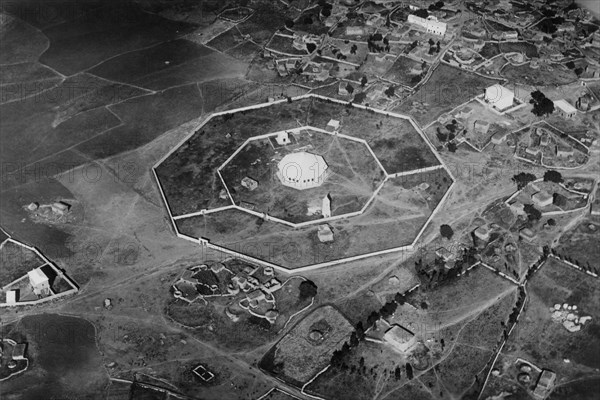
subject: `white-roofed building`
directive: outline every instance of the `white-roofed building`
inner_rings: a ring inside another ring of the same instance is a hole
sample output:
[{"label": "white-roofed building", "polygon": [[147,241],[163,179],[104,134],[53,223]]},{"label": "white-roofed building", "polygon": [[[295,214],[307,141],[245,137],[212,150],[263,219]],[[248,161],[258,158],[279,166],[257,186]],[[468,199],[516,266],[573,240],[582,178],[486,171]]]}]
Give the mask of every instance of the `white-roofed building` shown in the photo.
[{"label": "white-roofed building", "polygon": [[8,290],[6,293],[6,303],[9,304],[16,304],[17,302],[17,291],[15,290]]},{"label": "white-roofed building", "polygon": [[330,132],[333,132],[339,130],[340,126],[340,121],[332,119],[327,123],[326,130]]},{"label": "white-roofed building", "polygon": [[551,205],[553,202],[553,195],[552,195],[547,192],[543,190],[538,192],[531,196],[531,198],[537,206],[541,207],[545,207]]},{"label": "white-roofed building", "polygon": [[513,106],[514,98],[514,92],[503,86],[498,84],[496,84],[486,88],[485,93],[484,100],[498,110],[503,111]]},{"label": "white-roofed building", "polygon": [[554,101],[554,105],[556,110],[561,117],[566,118],[572,118],[576,115],[577,109],[565,100],[561,99],[559,100]]},{"label": "white-roofed building", "polygon": [[290,140],[289,135],[287,131],[282,131],[277,134],[275,139],[277,144],[280,145],[286,145],[290,143]]},{"label": "white-roofed building", "polygon": [[28,272],[28,277],[31,285],[33,289],[34,294],[39,295],[48,295],[50,292],[49,278],[46,275],[41,269],[42,268],[38,268]]},{"label": "white-roofed building", "polygon": [[283,185],[301,190],[318,187],[326,180],[328,167],[322,156],[303,151],[289,154],[283,157],[278,164],[277,176]]},{"label": "white-roofed building", "polygon": [[326,224],[322,224],[317,227],[317,233],[319,241],[323,243],[332,242],[334,239],[333,232],[331,228]]},{"label": "white-roofed building", "polygon": [[408,17],[408,22],[422,27],[429,33],[430,33],[442,36],[446,33],[447,24],[443,22],[439,22],[435,16],[430,16],[426,18],[422,18],[411,13]]},{"label": "white-roofed building", "polygon": [[322,206],[321,210],[323,218],[327,218],[331,217],[331,199],[328,193],[322,200]]}]

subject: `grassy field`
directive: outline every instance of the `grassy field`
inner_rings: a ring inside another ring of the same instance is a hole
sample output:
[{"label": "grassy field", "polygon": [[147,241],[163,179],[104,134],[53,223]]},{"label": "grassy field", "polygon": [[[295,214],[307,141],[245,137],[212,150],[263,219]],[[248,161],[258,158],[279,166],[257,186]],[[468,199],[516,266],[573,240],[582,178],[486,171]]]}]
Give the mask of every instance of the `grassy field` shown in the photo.
[{"label": "grassy field", "polygon": [[409,295],[407,301],[420,310],[413,315],[409,313],[398,314],[398,322],[414,320],[414,324],[424,321],[431,326],[441,327],[455,324],[461,321],[475,317],[481,311],[485,310],[500,299],[504,298],[506,294],[514,290],[514,285],[484,267],[476,267],[460,278],[436,288],[435,291],[416,290]]},{"label": "grassy field", "polygon": [[404,100],[400,106],[396,107],[393,111],[412,115],[422,126],[426,125],[438,118],[440,115],[463,103],[469,99],[482,93],[485,88],[498,82],[497,81],[464,71],[441,63],[435,70],[428,81],[422,86],[415,93]]},{"label": "grassy field", "polygon": [[308,55],[308,51],[304,49],[303,50],[299,50],[293,47],[293,39],[289,37],[275,34],[267,44],[266,47],[267,49],[298,56]]},{"label": "grassy field", "polygon": [[[134,149],[153,140],[163,133],[195,118],[201,115],[202,100],[195,84],[191,84],[166,90],[153,95],[129,100],[116,105],[110,108],[122,119],[123,125],[83,142],[76,147],[77,150],[93,158],[102,158],[117,154],[121,152]],[[164,113],[164,109],[171,109],[170,113]],[[144,114],[146,118],[139,118],[139,114]]]},{"label": "grassy field", "polygon": [[519,52],[525,54],[529,58],[534,58],[539,56],[536,45],[526,42],[499,42],[500,51],[503,53]]},{"label": "grassy field", "polygon": [[245,66],[209,48],[184,39],[180,39],[161,44],[145,49],[131,52],[111,59],[93,68],[90,72],[103,78],[116,81],[134,84],[153,90],[163,90],[169,87],[218,78],[241,77],[245,71]]},{"label": "grassy field", "polygon": [[4,286],[17,279],[25,275],[31,270],[41,266],[45,262],[32,251],[26,248],[12,242],[5,242],[0,251],[0,259],[2,262],[2,267],[0,270],[0,285]]},{"label": "grassy field", "polygon": [[29,399],[59,397],[70,395],[75,395],[84,397],[93,396],[102,391],[108,383],[107,375],[102,363],[102,359],[95,344],[95,330],[92,324],[83,319],[52,314],[41,314],[33,316],[27,316],[20,320],[8,334],[13,337],[17,337],[17,341],[22,340],[28,343],[27,356],[30,360],[30,367],[26,373],[8,381],[3,382],[3,395],[8,396],[19,393],[19,397]]},{"label": "grassy field", "polygon": [[[22,63],[4,65],[0,65],[0,81],[3,86],[12,83],[34,82],[59,78],[59,75],[54,72],[50,69],[36,62],[26,62]],[[5,101],[4,97],[1,101]]]},{"label": "grassy field", "polygon": [[[48,38],[44,34],[25,22],[3,13],[2,16],[2,41],[0,41],[0,63],[4,64],[23,63],[30,61],[37,61],[38,56],[43,53],[48,45]],[[17,9],[15,14],[18,15],[19,3],[6,3],[2,5],[3,10],[9,11],[13,7]]]},{"label": "grassy field", "polygon": [[[92,67],[107,59],[129,51],[151,46],[158,43],[175,39],[193,30],[196,25],[183,22],[171,21],[154,14],[143,12],[137,4],[130,3],[109,7],[101,7],[85,10],[87,14],[86,18],[78,18],[67,10],[64,15],[71,19],[44,29],[43,33],[50,39],[50,46],[39,60],[64,74],[70,75]],[[22,5],[30,10],[22,10],[24,18],[40,16],[34,9],[41,1],[31,1]],[[94,7],[92,2],[87,8]],[[65,7],[70,4],[65,1]]]},{"label": "grassy field", "polygon": [[[350,333],[353,329],[352,325],[334,308],[330,306],[325,306],[317,309],[303,319],[266,354],[261,361],[260,367],[295,385],[300,385],[306,382],[329,363],[333,351],[341,346],[344,341],[348,340]],[[308,336],[314,329],[321,333],[322,338],[313,342]]]},{"label": "grassy field", "polygon": [[[586,373],[591,372],[599,367],[599,360],[595,355],[600,349],[600,342],[598,334],[598,322],[600,306],[600,285],[597,279],[592,278],[550,257],[530,281],[528,304],[514,332],[509,339],[503,353],[509,358],[520,357],[530,360],[541,367],[553,370],[557,373],[557,384],[564,382]],[[570,333],[559,323],[553,321],[549,309],[558,303],[578,306],[577,313],[581,316],[589,315],[593,318],[585,324],[579,332]],[[563,359],[569,359],[570,363],[566,364]]]},{"label": "grassy field", "polygon": [[401,56],[394,62],[393,65],[386,73],[383,77],[394,82],[410,87],[414,87],[420,80],[414,81],[414,78],[418,77],[422,71],[421,68],[421,63],[407,57]]},{"label": "grassy field", "polygon": [[[383,173],[367,148],[363,144],[321,133],[308,131],[294,135],[296,142],[291,149],[274,149],[268,139],[251,142],[222,169],[221,173],[237,205],[242,201],[251,204],[254,209],[260,212],[265,212],[272,216],[297,223],[321,218],[321,214],[307,214],[309,205],[316,204],[320,207],[321,199],[328,195],[332,200],[332,215],[339,215],[360,210],[367,201],[372,192],[381,182]],[[276,176],[278,166],[273,160],[278,152],[283,156],[297,147],[311,146],[310,152],[323,156],[327,166],[327,177],[322,185],[311,190],[300,191],[284,186]],[[260,184],[257,189],[250,191],[241,185],[241,181],[246,175],[254,179]]]},{"label": "grassy field", "polygon": [[487,59],[490,59],[497,55],[501,53],[498,43],[494,42],[486,42],[484,46],[479,52],[480,55]]},{"label": "grassy field", "polygon": [[[241,211],[230,210],[177,220],[177,225],[180,232],[193,237],[202,237],[209,238],[211,242],[236,251],[246,252],[261,259],[293,268],[311,264],[335,260],[341,258],[410,244],[425,222],[429,214],[439,202],[451,183],[451,179],[443,169],[396,178],[387,182],[374,201],[362,215],[330,223],[334,233],[334,243],[321,243],[317,238],[315,227],[291,230],[280,224],[270,221],[266,221]],[[429,184],[429,188],[421,191],[415,187],[424,182]]]},{"label": "grassy field", "polygon": [[[218,198],[220,189],[217,177],[213,175],[217,168],[249,137],[293,127],[296,122],[296,118],[303,119],[309,105],[308,100],[294,103],[284,103],[269,107],[245,112],[225,115],[214,118],[204,126],[181,147],[177,150],[156,169],[158,175],[174,215],[179,215],[210,207],[214,204],[223,204]],[[188,200],[189,194],[193,194],[195,200],[192,204]],[[226,138],[225,133],[231,133],[231,138]],[[182,186],[181,182],[186,182],[187,186]],[[210,173],[210,179],[205,178]]]},{"label": "grassy field", "polygon": [[323,128],[331,118],[338,119],[343,115],[341,132],[346,134],[364,139],[369,143],[375,154],[389,174],[440,164],[420,135],[406,119],[390,117],[359,109],[346,109],[344,114],[340,114],[344,106],[315,99],[308,118],[308,123],[312,126]]},{"label": "grassy field", "polygon": [[529,64],[518,66],[507,64],[501,71],[501,75],[511,82],[530,85],[541,86],[545,86],[564,85],[576,81],[577,77],[574,72],[561,64],[551,64],[551,70],[545,66],[535,69],[531,68]]},{"label": "grassy field", "polygon": [[236,46],[240,43],[244,41],[242,36],[237,29],[233,28],[226,31],[207,42],[206,45],[220,51],[224,52]]},{"label": "grassy field", "polygon": [[582,221],[574,228],[562,235],[560,239],[559,246],[555,249],[560,255],[568,257],[578,262],[580,266],[600,269],[600,250],[597,245],[600,234],[600,218],[591,216]]}]

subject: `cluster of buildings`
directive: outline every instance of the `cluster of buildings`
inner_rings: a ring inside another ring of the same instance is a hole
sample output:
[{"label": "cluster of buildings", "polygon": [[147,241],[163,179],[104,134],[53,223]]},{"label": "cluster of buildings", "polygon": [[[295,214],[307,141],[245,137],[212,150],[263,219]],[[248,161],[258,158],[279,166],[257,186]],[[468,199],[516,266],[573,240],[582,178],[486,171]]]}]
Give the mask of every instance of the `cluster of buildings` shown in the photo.
[{"label": "cluster of buildings", "polygon": [[[232,295],[236,295],[241,292],[245,295],[239,302],[239,306],[253,315],[267,319],[270,323],[274,323],[279,313],[276,309],[274,293],[282,288],[282,284],[278,279],[273,276],[274,272],[272,268],[268,267],[250,266],[249,265],[233,276],[227,286],[228,294]],[[261,271],[269,279],[262,281],[254,275]]]}]

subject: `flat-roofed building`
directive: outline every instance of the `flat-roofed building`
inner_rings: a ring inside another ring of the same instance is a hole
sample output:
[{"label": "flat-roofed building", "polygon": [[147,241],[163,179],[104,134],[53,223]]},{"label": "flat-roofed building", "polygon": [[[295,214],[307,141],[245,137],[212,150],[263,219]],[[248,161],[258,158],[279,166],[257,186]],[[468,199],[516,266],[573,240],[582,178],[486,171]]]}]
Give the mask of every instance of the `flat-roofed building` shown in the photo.
[{"label": "flat-roofed building", "polygon": [[558,114],[559,115],[564,118],[570,119],[574,117],[577,113],[577,109],[565,100],[561,99],[559,100],[554,101],[554,106]]},{"label": "flat-roofed building", "polygon": [[514,92],[503,86],[499,84],[496,84],[486,88],[485,93],[484,100],[494,107],[500,111],[503,111],[513,106],[514,98]]}]

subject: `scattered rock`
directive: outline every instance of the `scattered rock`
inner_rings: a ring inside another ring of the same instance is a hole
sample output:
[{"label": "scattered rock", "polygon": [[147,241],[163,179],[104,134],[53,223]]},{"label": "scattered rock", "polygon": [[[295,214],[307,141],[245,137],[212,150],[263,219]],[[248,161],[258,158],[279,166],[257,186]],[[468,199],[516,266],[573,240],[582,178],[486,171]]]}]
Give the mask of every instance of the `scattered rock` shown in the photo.
[{"label": "scattered rock", "polygon": [[112,300],[110,298],[106,298],[104,301],[104,308],[108,310],[111,310],[113,306],[112,304]]}]

